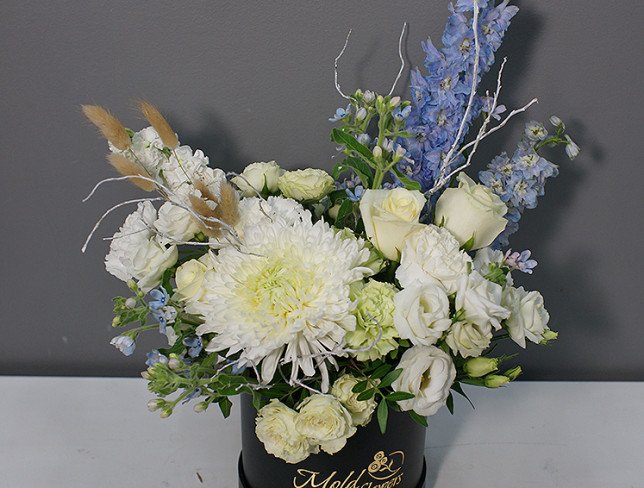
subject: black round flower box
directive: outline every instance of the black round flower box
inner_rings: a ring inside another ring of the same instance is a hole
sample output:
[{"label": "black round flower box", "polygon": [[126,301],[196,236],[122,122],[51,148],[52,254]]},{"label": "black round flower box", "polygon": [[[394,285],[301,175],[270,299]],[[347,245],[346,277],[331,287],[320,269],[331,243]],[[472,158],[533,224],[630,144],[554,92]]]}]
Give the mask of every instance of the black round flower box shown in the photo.
[{"label": "black round flower box", "polygon": [[255,433],[255,420],[257,413],[248,395],[241,395],[242,447],[238,468],[239,469],[239,488],[423,488],[425,484],[426,467],[424,455],[425,428],[412,420],[407,413],[390,412],[386,434],[381,434],[375,416],[367,426],[359,427],[355,435],[350,438],[342,450],[333,455],[320,452],[297,464],[289,464],[267,453]]}]

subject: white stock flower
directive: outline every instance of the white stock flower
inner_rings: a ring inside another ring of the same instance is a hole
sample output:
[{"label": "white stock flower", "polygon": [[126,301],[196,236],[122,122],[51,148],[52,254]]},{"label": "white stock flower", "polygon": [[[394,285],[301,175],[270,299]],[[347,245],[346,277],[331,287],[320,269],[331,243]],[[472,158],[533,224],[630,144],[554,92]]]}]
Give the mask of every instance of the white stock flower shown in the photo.
[{"label": "white stock flower", "polygon": [[412,344],[434,345],[451,325],[449,300],[442,286],[432,283],[418,284],[410,286],[397,293],[394,299],[395,310],[394,315],[394,324],[401,338],[411,340]]},{"label": "white stock flower", "polygon": [[305,201],[318,200],[334,190],[335,186],[335,181],[328,173],[321,169],[309,168],[302,170],[288,171],[281,175],[278,180],[278,188],[285,197],[294,199],[298,201]]},{"label": "white stock flower", "polygon": [[481,354],[490,344],[492,336],[491,327],[488,325],[482,326],[462,321],[453,323],[445,340],[448,345],[454,354],[461,354],[463,358],[480,356]]},{"label": "white stock flower", "polygon": [[270,403],[259,410],[257,418],[255,431],[258,438],[264,445],[267,452],[291,464],[295,464],[304,460],[312,453],[317,453],[320,449],[309,442],[307,438],[298,432],[295,425],[296,412],[274,398]]},{"label": "white stock flower", "polygon": [[143,166],[153,179],[157,177],[163,163],[167,158],[162,152],[164,145],[154,127],[147,127],[133,134],[131,150],[119,150],[110,143],[109,146],[112,152],[123,156],[134,161]]},{"label": "white stock flower", "polygon": [[486,279],[478,271],[473,271],[471,274],[462,276],[457,285],[455,304],[456,311],[461,313],[461,319],[484,328],[492,327],[498,331],[501,327],[500,321],[506,318],[510,315],[510,311],[501,304],[503,290],[501,286]]},{"label": "white stock flower", "polygon": [[348,438],[355,434],[357,428],[353,426],[352,418],[348,410],[334,396],[315,394],[304,400],[298,408],[298,412],[295,418],[295,427],[300,434],[319,445],[322,450],[330,454],[334,454],[343,448]]},{"label": "white stock flower", "polygon": [[441,224],[455,236],[462,246],[473,237],[473,243],[471,250],[489,246],[500,233],[505,229],[507,221],[503,216],[507,213],[508,209],[501,199],[488,188],[481,184],[477,184],[463,172],[458,174],[459,187],[446,189],[436,203],[435,214],[435,223]]},{"label": "white stock flower", "polygon": [[330,391],[333,396],[339,400],[348,411],[352,417],[353,425],[362,426],[368,424],[376,407],[376,402],[374,397],[363,401],[356,400],[359,394],[352,391],[353,387],[361,380],[349,374],[344,374],[335,381]]},{"label": "white stock flower", "polygon": [[420,230],[412,234],[406,241],[402,249],[400,265],[396,272],[396,277],[403,288],[409,287],[415,282],[422,283],[436,283],[442,285],[449,295],[456,290],[457,281],[470,270],[471,259],[465,252],[461,251],[458,241],[445,229],[432,225],[426,225]]},{"label": "white stock flower", "polygon": [[506,326],[511,338],[519,345],[524,348],[526,347],[526,338],[535,343],[541,342],[547,329],[547,325],[550,317],[544,306],[544,301],[542,295],[536,291],[526,292],[523,287],[516,288],[510,287],[504,291],[503,304],[510,309],[511,313],[509,317],[506,321]]},{"label": "white stock flower", "polygon": [[392,190],[366,190],[360,201],[360,210],[367,236],[373,245],[386,257],[391,260],[398,260],[405,240],[409,234],[423,227],[419,222],[420,213],[427,200],[419,191],[410,191],[403,188],[397,188]]},{"label": "white stock flower", "polygon": [[253,197],[258,195],[266,187],[269,192],[274,194],[278,189],[278,179],[284,172],[274,160],[267,162],[255,162],[248,165],[239,176],[235,176],[231,180],[240,190],[245,197]]},{"label": "white stock flower", "polygon": [[136,211],[128,216],[119,231],[115,233],[110,245],[110,250],[105,260],[106,269],[109,273],[126,282],[131,279],[136,280],[142,291],[146,292],[160,284],[164,271],[174,265],[178,257],[178,251],[176,246],[167,247],[159,242],[153,230],[153,225],[157,217],[157,211],[151,203],[146,201],[139,203]]},{"label": "white stock flower", "polygon": [[165,160],[162,167],[163,172],[162,175],[165,183],[172,191],[182,204],[187,205],[189,202],[189,195],[193,194],[197,196],[201,196],[200,192],[195,189],[195,183],[199,182],[205,186],[209,191],[215,195],[219,195],[221,184],[226,181],[225,173],[221,169],[208,167],[209,160],[200,149],[193,152],[192,147],[186,146],[180,146],[171,153],[170,157]]},{"label": "white stock flower", "polygon": [[159,241],[163,243],[184,242],[190,240],[200,231],[201,227],[195,218],[186,210],[167,201],[159,208],[157,220],[154,222],[154,226],[159,233]]},{"label": "white stock flower", "polygon": [[450,356],[440,349],[434,346],[416,345],[404,352],[397,367],[403,370],[401,374],[391,385],[394,391],[400,391],[414,394],[415,398],[398,402],[402,411],[413,410],[420,415],[427,416],[435,414],[446,402],[456,375],[456,370]]}]

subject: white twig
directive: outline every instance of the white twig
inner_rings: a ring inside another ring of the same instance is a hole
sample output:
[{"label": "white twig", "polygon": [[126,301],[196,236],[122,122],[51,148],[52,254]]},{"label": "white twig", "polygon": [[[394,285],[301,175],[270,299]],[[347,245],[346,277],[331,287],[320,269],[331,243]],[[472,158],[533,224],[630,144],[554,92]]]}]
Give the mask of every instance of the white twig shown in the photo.
[{"label": "white twig", "polygon": [[398,48],[398,52],[401,63],[400,69],[387,96],[391,96],[392,95],[399,80],[403,72],[405,66],[405,62],[403,56],[402,49],[403,39],[407,26],[407,22],[404,22],[402,30],[399,39]]},{"label": "white twig", "polygon": [[352,30],[350,29],[347,34],[343,48],[335,59],[334,64],[334,73],[335,87],[338,92],[342,97],[346,99],[350,99],[350,97],[343,93],[340,87],[338,80],[338,63],[340,59],[344,53],[347,47]]},{"label": "white twig", "polygon": [[164,186],[155,180],[141,175],[125,175],[127,176],[113,177],[104,179],[100,181],[95,185],[91,191],[82,201],[84,203],[88,201],[95,193],[98,189],[101,186],[105,183],[116,181],[120,181],[132,179],[137,179],[154,183],[156,185]]}]

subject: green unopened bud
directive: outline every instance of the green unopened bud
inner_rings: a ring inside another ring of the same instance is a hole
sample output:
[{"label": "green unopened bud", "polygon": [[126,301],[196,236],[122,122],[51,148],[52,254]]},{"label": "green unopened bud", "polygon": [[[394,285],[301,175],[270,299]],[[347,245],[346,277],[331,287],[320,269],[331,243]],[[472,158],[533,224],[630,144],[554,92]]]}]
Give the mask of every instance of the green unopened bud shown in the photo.
[{"label": "green unopened bud", "polygon": [[367,112],[365,108],[361,108],[357,111],[356,115],[356,119],[357,121],[361,121],[365,119],[367,115]]},{"label": "green unopened bud", "polygon": [[204,411],[208,408],[208,403],[206,402],[198,402],[193,408],[195,412],[200,413]]},{"label": "green unopened bud", "polygon": [[148,380],[152,377],[151,376],[147,370],[142,372],[141,373],[141,377],[146,380]]},{"label": "green unopened bud", "polygon": [[372,103],[373,102],[375,98],[375,93],[372,91],[368,90],[364,93],[363,100],[364,102],[368,104]]},{"label": "green unopened bud", "polygon": [[519,365],[513,368],[508,370],[503,374],[506,376],[511,380],[515,380],[521,373],[522,375],[522,369]]},{"label": "green unopened bud", "polygon": [[165,401],[161,399],[152,399],[147,403],[147,407],[150,412],[154,412],[161,408],[165,405]]},{"label": "green unopened bud", "polygon": [[119,326],[121,322],[121,319],[120,314],[119,316],[115,316],[112,321],[112,324],[111,322],[112,327],[117,327]]},{"label": "green unopened bud", "polygon": [[133,280],[131,279],[127,281],[127,285],[130,290],[135,292],[138,291],[138,286],[136,282]]},{"label": "green unopened bud", "polygon": [[182,361],[175,357],[171,357],[168,362],[168,367],[172,370],[176,370],[180,369],[183,365]]},{"label": "green unopened bud", "polygon": [[161,410],[160,418],[168,418],[173,413],[173,409],[171,407],[167,406]]},{"label": "green unopened bud", "polygon": [[490,375],[484,378],[484,383],[487,388],[497,388],[503,386],[511,381],[508,377],[501,375]]},{"label": "green unopened bud", "polygon": [[476,378],[482,377],[494,371],[498,370],[498,358],[492,358],[478,357],[470,359],[464,364],[463,368],[464,372],[471,377]]},{"label": "green unopened bud", "polygon": [[357,89],[354,94],[354,97],[360,99],[363,95],[363,91],[361,89]]},{"label": "green unopened bud", "polygon": [[380,159],[382,156],[382,148],[379,146],[375,146],[372,151],[373,155],[376,159]]},{"label": "green unopened bud", "polygon": [[552,341],[556,340],[558,337],[558,332],[548,329],[544,332],[542,340],[540,342],[541,345],[545,345]]}]

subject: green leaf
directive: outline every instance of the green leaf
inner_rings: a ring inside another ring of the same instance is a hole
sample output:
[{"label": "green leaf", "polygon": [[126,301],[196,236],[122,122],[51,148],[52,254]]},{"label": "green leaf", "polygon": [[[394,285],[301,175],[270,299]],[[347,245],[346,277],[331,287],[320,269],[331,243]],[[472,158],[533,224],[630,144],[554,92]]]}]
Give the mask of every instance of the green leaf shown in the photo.
[{"label": "green leaf", "polygon": [[407,177],[394,166],[392,170],[396,176],[404,186],[407,190],[419,190],[420,192],[421,187],[420,183],[416,181],[412,180]]},{"label": "green leaf", "polygon": [[394,402],[412,399],[416,396],[414,394],[402,391],[397,391],[387,395],[386,398],[388,401],[392,401]]},{"label": "green leaf", "polygon": [[380,389],[385,388],[389,386],[401,375],[402,371],[402,369],[396,369],[386,374],[378,386]]},{"label": "green leaf", "polygon": [[392,366],[388,364],[384,364],[376,369],[370,376],[370,378],[375,379],[379,379],[385,376],[392,368]]},{"label": "green leaf", "polygon": [[369,148],[360,143],[352,136],[346,132],[337,128],[333,128],[331,135],[331,139],[332,141],[345,146],[349,149],[354,151],[361,155],[370,161],[372,161],[373,156]]},{"label": "green leaf", "polygon": [[352,393],[361,393],[367,389],[369,383],[368,380],[358,382],[352,389]]},{"label": "green leaf", "polygon": [[224,417],[225,418],[229,417],[232,405],[232,402],[226,397],[219,399],[218,402],[220,409]]},{"label": "green leaf", "polygon": [[342,227],[343,222],[347,217],[353,213],[353,203],[350,199],[345,199],[342,203],[338,211],[338,214],[335,222],[337,227]]},{"label": "green leaf", "polygon": [[[473,409],[475,409],[474,405],[462,388],[461,384],[459,382],[455,382],[451,387],[452,390],[456,392],[467,400]],[[484,381],[480,379],[467,379],[467,380],[462,381],[469,384],[473,384],[477,386],[484,386]],[[469,381],[471,380],[474,382]]]},{"label": "green leaf", "polygon": [[465,251],[465,252],[469,252],[473,247],[475,238],[473,234],[472,237],[461,246],[461,249]]},{"label": "green leaf", "polygon": [[416,411],[411,410],[409,413],[410,417],[417,423],[425,427],[428,427],[428,423],[426,417],[420,415],[415,412]]},{"label": "green leaf", "polygon": [[383,435],[386,431],[388,416],[388,408],[386,400],[382,399],[377,408],[377,418],[380,430]]},{"label": "green leaf", "polygon": [[376,389],[372,388],[361,393],[357,396],[357,400],[360,401],[365,401],[371,399],[375,394],[375,390]]},{"label": "green leaf", "polygon": [[446,404],[447,407],[449,411],[453,416],[454,412],[454,402],[453,395],[450,393],[447,399]]}]

